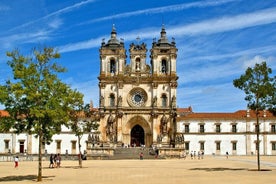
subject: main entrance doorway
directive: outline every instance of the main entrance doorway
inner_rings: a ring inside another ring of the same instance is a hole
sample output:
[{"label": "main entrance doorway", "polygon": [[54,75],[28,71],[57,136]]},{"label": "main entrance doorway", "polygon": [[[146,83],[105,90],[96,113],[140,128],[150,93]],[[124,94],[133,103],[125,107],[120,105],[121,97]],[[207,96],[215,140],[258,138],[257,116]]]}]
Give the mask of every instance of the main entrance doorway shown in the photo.
[{"label": "main entrance doorway", "polygon": [[144,141],[145,135],[144,130],[140,125],[136,125],[132,128],[131,133],[131,146],[138,146],[145,145],[145,139]]}]

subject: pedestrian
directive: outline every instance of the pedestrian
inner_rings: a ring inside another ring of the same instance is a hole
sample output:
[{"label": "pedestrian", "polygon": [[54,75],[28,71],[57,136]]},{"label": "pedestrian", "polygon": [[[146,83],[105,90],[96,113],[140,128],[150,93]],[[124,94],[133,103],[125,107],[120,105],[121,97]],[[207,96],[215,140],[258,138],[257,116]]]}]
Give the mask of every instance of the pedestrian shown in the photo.
[{"label": "pedestrian", "polygon": [[57,154],[55,154],[54,157],[53,162],[54,160],[54,168],[58,167],[57,166]]},{"label": "pedestrian", "polygon": [[61,157],[59,153],[58,154],[56,158],[57,168],[60,168],[61,162]]},{"label": "pedestrian", "polygon": [[17,155],[14,159],[15,164],[15,168],[18,168],[19,164],[19,157]]},{"label": "pedestrian", "polygon": [[141,152],[140,155],[140,160],[143,160],[143,152]]},{"label": "pedestrian", "polygon": [[227,153],[226,151],[226,157],[228,160],[229,155],[228,151]]},{"label": "pedestrian", "polygon": [[157,160],[159,153],[159,151],[156,147],[155,149],[155,157]]},{"label": "pedestrian", "polygon": [[54,168],[54,158],[53,154],[51,154],[49,160],[50,161],[49,168]]},{"label": "pedestrian", "polygon": [[198,152],[198,160],[200,160],[201,156],[201,152],[199,150]]},{"label": "pedestrian", "polygon": [[193,152],[192,150],[190,154],[191,158],[192,160],[193,158]]}]

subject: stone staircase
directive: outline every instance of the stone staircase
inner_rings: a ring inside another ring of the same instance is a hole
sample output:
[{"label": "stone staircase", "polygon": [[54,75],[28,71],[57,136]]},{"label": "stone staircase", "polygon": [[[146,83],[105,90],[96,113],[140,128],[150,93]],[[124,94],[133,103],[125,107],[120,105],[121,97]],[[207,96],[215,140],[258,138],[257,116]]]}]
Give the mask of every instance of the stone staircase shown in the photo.
[{"label": "stone staircase", "polygon": [[112,160],[129,159],[140,159],[140,153],[143,152],[143,159],[154,159],[155,157],[154,155],[150,154],[150,150],[149,148],[145,148],[135,147],[136,148],[130,147],[132,148],[116,148],[114,154],[115,155],[108,158]]}]

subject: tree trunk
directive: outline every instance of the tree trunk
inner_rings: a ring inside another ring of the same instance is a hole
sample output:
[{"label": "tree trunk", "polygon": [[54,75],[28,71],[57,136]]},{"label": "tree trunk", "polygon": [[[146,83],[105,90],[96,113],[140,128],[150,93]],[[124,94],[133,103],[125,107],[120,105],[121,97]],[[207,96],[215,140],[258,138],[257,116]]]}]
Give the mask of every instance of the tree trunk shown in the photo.
[{"label": "tree trunk", "polygon": [[38,182],[42,181],[42,153],[41,155],[42,151],[42,136],[40,132],[39,137],[39,146],[38,150],[39,148],[38,153],[39,151],[38,158],[38,175],[37,180]]},{"label": "tree trunk", "polygon": [[259,144],[260,146],[259,142],[260,144],[259,137],[260,132],[259,125],[259,113],[257,110],[256,114],[257,122],[256,126],[257,140],[256,145],[257,155],[257,159],[258,171],[262,170],[260,168],[260,151]]},{"label": "tree trunk", "polygon": [[81,140],[80,136],[78,136],[78,140],[79,150],[79,157],[78,155],[79,163],[79,167],[82,168],[82,158],[81,147],[80,140]]}]

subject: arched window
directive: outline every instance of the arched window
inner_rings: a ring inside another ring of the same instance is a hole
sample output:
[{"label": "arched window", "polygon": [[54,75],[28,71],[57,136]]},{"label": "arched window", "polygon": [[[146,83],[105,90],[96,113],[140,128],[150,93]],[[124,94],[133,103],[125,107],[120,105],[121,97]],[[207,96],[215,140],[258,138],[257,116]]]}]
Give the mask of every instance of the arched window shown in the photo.
[{"label": "arched window", "polygon": [[166,94],[162,94],[161,99],[162,103],[162,107],[167,107],[167,98]]},{"label": "arched window", "polygon": [[164,58],[161,62],[161,73],[166,74],[167,74],[168,66],[167,67],[167,62]]},{"label": "arched window", "polygon": [[115,98],[114,94],[110,94],[110,106],[113,107],[115,106]]},{"label": "arched window", "polygon": [[111,73],[115,74],[116,70],[116,63],[114,59],[111,59],[110,62],[110,73]]}]

